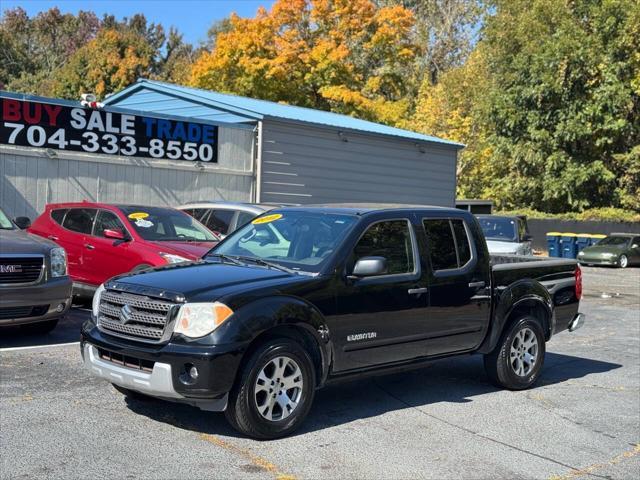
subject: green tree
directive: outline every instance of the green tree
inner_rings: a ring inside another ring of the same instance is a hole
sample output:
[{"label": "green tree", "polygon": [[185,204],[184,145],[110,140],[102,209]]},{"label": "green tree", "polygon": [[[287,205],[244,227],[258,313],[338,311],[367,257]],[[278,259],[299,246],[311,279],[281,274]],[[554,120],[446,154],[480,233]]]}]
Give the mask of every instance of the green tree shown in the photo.
[{"label": "green tree", "polygon": [[4,11],[0,23],[0,83],[8,90],[47,95],[51,86],[51,73],[62,66],[75,51],[94,38],[100,27],[100,21],[93,12],[80,11],[78,15],[62,14],[56,7],[30,18],[21,7]]},{"label": "green tree", "polygon": [[154,50],[144,38],[132,30],[124,29],[102,29],[94,39],[77,51],[63,67],[55,72],[55,79],[53,83],[52,93],[56,96],[67,98],[79,98],[80,94],[86,92],[93,92],[101,99],[107,94],[118,91],[126,87],[148,72],[154,59]]},{"label": "green tree", "polygon": [[640,4],[635,0],[577,0],[559,2],[555,0],[496,0],[494,15],[487,19],[482,42],[487,54],[487,66],[492,78],[487,117],[493,146],[492,175],[486,190],[505,207],[530,207],[549,212],[580,211],[589,207],[638,206],[638,146],[640,142]]}]

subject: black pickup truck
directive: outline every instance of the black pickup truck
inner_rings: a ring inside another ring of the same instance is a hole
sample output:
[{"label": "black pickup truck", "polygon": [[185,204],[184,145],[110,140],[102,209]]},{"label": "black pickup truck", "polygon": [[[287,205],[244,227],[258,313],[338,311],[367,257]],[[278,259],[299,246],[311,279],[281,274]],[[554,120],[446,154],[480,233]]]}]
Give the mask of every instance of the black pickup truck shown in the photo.
[{"label": "black pickup truck", "polygon": [[281,208],[266,213],[234,232],[199,261],[116,277],[99,288],[94,298],[92,318],[82,327],[81,350],[86,367],[128,396],[146,395],[194,405],[204,410],[224,411],[232,426],[254,438],[273,438],[289,434],[301,424],[311,407],[315,390],[331,381],[413,367],[442,356],[483,353],[488,379],[496,385],[515,390],[528,388],[536,382],[543,366],[546,342],[557,332],[578,329],[585,319],[578,309],[582,286],[580,269],[574,260],[553,260],[514,256],[490,257],[478,221],[465,211],[432,207],[367,205]]}]

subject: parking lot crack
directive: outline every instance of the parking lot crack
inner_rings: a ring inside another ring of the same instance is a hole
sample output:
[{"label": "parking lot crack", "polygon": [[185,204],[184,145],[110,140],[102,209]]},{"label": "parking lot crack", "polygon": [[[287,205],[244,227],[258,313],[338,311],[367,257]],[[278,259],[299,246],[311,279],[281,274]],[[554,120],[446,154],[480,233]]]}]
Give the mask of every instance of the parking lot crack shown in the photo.
[{"label": "parking lot crack", "polygon": [[516,446],[493,438],[459,425],[438,417],[419,408],[419,406],[411,404],[393,394],[380,385],[374,380],[373,383],[383,392],[389,396],[407,407],[415,410],[426,416],[452,427],[486,440],[506,447],[518,451],[573,470],[578,470],[578,468],[551,458]]}]

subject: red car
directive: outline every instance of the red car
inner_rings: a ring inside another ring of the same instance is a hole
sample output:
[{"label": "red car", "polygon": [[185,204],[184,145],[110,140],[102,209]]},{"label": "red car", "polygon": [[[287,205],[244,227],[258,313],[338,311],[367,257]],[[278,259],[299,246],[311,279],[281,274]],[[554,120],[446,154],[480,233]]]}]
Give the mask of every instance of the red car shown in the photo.
[{"label": "red car", "polygon": [[37,218],[28,230],[32,233],[53,240],[64,248],[67,253],[69,274],[74,282],[74,294],[91,294],[96,287],[113,276],[135,270],[198,259],[218,242],[219,238],[188,214],[172,208],[80,202],[47,205],[44,213]]}]

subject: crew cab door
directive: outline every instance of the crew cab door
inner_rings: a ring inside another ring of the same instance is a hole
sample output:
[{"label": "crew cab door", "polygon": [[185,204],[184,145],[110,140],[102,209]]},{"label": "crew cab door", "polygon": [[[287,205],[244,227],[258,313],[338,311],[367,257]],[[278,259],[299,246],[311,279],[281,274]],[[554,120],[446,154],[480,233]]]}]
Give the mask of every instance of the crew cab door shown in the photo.
[{"label": "crew cab door", "polygon": [[[116,214],[107,210],[99,210],[91,236],[87,236],[84,247],[84,262],[87,266],[87,282],[93,285],[98,285],[116,275],[130,271],[139,264],[139,257],[134,250],[130,235]],[[128,240],[116,240],[104,237],[103,231],[108,229],[122,231]]]},{"label": "crew cab door", "polygon": [[84,256],[86,249],[85,245],[87,239],[90,235],[93,227],[93,223],[96,215],[96,209],[88,208],[71,208],[65,215],[59,237],[56,241],[66,250],[68,261],[69,274],[74,282],[89,283],[88,278],[90,275],[86,265]]},{"label": "crew cab door", "polygon": [[[336,295],[336,315],[328,319],[330,332],[335,344],[335,371],[344,371],[421,357],[425,355],[424,340],[426,329],[425,315],[428,307],[428,297],[420,263],[416,235],[409,217],[378,221],[369,225],[353,246],[337,284]],[[387,273],[359,278],[351,278],[355,263],[362,257],[385,257],[387,264]]]},{"label": "crew cab door", "polygon": [[480,229],[465,218],[448,217],[421,218],[428,255],[429,271],[428,285],[430,302],[425,316],[428,320],[429,338],[426,346],[428,355],[438,355],[476,348],[481,342],[489,325],[491,310],[489,259]]}]

